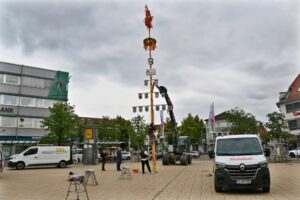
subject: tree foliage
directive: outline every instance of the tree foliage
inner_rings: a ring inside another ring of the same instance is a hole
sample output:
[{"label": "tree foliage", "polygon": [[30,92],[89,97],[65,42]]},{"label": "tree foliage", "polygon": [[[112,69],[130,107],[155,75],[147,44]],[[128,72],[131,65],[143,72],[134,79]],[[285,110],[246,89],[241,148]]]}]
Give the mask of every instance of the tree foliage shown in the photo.
[{"label": "tree foliage", "polygon": [[41,141],[52,141],[57,144],[59,145],[64,144],[68,141],[74,136],[72,131],[77,123],[77,115],[76,115],[74,110],[74,106],[72,106],[68,103],[64,102],[57,102],[59,103],[55,103],[52,107],[49,108],[50,116],[45,118],[42,122],[42,126],[46,128],[49,132],[49,134]]},{"label": "tree foliage", "polygon": [[132,145],[133,148],[138,149],[142,148],[144,145],[144,141],[146,137],[147,133],[147,130],[145,122],[144,117],[137,115],[137,116],[132,118],[131,121],[132,125],[134,129],[134,134],[131,135],[131,139]]},{"label": "tree foliage", "polygon": [[187,117],[182,119],[184,120],[181,122],[180,131],[180,135],[189,136],[191,139],[192,144],[196,144],[200,142],[200,140],[202,137],[202,133],[204,126],[203,120],[198,117],[198,115],[194,116],[193,117],[191,113],[189,113]]},{"label": "tree foliage", "polygon": [[280,141],[280,139],[286,139],[286,137],[288,133],[286,130],[288,129],[288,125],[287,121],[282,113],[279,113],[275,111],[276,112],[270,113],[269,113],[266,115],[268,119],[268,122],[265,123],[265,125],[269,130],[270,137],[277,140]]},{"label": "tree foliage", "polygon": [[258,123],[254,116],[250,113],[247,113],[243,110],[239,108],[235,108],[230,110],[225,113],[225,119],[229,124],[229,128],[232,134],[256,134],[258,130]]},{"label": "tree foliage", "polygon": [[126,120],[120,116],[115,117],[117,118],[112,118],[112,119],[106,116],[99,120],[97,124],[99,127],[98,132],[98,136],[99,140],[116,141],[120,141],[125,142],[124,148],[126,148],[128,144],[129,139],[133,133],[134,131],[130,120]]}]

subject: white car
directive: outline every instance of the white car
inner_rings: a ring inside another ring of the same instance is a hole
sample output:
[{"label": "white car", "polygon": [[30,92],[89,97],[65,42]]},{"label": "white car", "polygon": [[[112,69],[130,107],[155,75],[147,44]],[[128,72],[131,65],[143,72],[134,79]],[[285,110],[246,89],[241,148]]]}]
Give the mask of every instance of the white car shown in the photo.
[{"label": "white car", "polygon": [[300,147],[295,148],[297,149],[291,150],[289,151],[289,155],[291,158],[295,158],[296,156],[299,157],[300,157]]},{"label": "white car", "polygon": [[126,151],[122,151],[121,153],[122,155],[122,159],[125,160],[130,160],[131,158],[131,153]]},{"label": "white car", "polygon": [[199,152],[197,151],[193,151],[189,154],[194,158],[198,158],[199,156]]}]

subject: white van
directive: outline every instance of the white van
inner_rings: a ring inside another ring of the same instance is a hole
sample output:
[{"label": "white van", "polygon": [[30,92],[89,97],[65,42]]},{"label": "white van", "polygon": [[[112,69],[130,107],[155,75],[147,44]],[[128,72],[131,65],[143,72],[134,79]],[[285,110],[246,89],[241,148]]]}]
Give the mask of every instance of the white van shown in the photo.
[{"label": "white van", "polygon": [[65,168],[67,164],[71,164],[73,163],[72,154],[71,148],[68,146],[32,146],[25,150],[21,153],[16,155],[11,156],[9,161],[8,162],[8,167],[13,168],[20,169],[24,169],[25,166],[52,165],[56,165],[61,168]]},{"label": "white van", "polygon": [[230,135],[228,136],[220,136],[216,138],[215,146],[214,151],[209,151],[209,158],[215,158],[214,173],[214,184],[216,192],[220,192],[224,189],[239,188],[262,188],[263,192],[270,192],[270,174],[266,157],[270,155],[270,151],[267,150],[263,151],[259,137],[256,135]]},{"label": "white van", "polygon": [[75,163],[79,163],[83,161],[83,149],[79,148],[75,148],[77,147],[73,148],[72,147],[73,160]]}]

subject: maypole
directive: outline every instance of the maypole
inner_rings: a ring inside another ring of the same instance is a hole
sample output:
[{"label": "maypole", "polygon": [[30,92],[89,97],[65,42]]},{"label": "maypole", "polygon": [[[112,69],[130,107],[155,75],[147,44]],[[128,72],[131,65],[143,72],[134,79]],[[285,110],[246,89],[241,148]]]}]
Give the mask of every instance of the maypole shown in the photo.
[{"label": "maypole", "polygon": [[147,70],[147,75],[151,76],[150,77],[150,111],[151,119],[150,128],[151,132],[149,133],[150,135],[150,140],[152,144],[152,170],[155,174],[156,172],[156,147],[155,149],[156,138],[154,132],[154,117],[153,98],[153,83],[152,76],[155,75],[155,69],[152,68],[153,63],[153,59],[151,53],[151,52],[155,50],[156,46],[156,40],[153,38],[151,38],[151,33],[152,23],[153,15],[152,17],[150,11],[147,6],[146,4],[145,9],[145,24],[147,28],[148,32],[148,38],[145,38],[143,42],[145,50],[149,52],[148,63],[150,68],[151,69]]}]

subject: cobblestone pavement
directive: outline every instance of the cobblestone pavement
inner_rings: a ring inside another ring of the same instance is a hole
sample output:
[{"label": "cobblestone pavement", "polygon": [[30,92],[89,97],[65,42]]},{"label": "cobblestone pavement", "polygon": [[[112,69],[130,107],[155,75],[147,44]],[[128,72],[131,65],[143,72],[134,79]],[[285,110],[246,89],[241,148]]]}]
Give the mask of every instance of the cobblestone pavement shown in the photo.
[{"label": "cobblestone pavement", "polygon": [[[63,169],[51,168],[34,168],[22,170],[6,169],[0,177],[0,200],[61,200],[65,199],[69,183],[67,179],[69,171],[80,173],[84,173],[86,169],[95,169],[96,175],[99,185],[88,185],[87,188],[90,200],[102,199],[111,200],[167,200],[171,199],[186,200],[210,200],[210,199],[223,200],[295,200],[300,199],[300,162],[278,163],[270,163],[271,179],[271,193],[263,193],[260,191],[239,190],[220,193],[215,193],[213,185],[213,177],[208,175],[211,173],[213,161],[206,159],[199,159],[193,160],[193,164],[189,166],[161,166],[159,160],[157,168],[159,173],[153,174],[140,174],[132,174],[133,178],[130,180],[123,180],[119,179],[121,173],[116,171],[116,167],[114,163],[107,163],[105,172],[100,171],[101,167],[98,165],[92,165],[88,166],[79,164]],[[124,162],[121,166],[128,166],[132,168],[140,168],[140,163],[136,162]],[[80,193],[80,200],[86,200],[84,193]],[[68,199],[75,199],[75,192]]]}]

